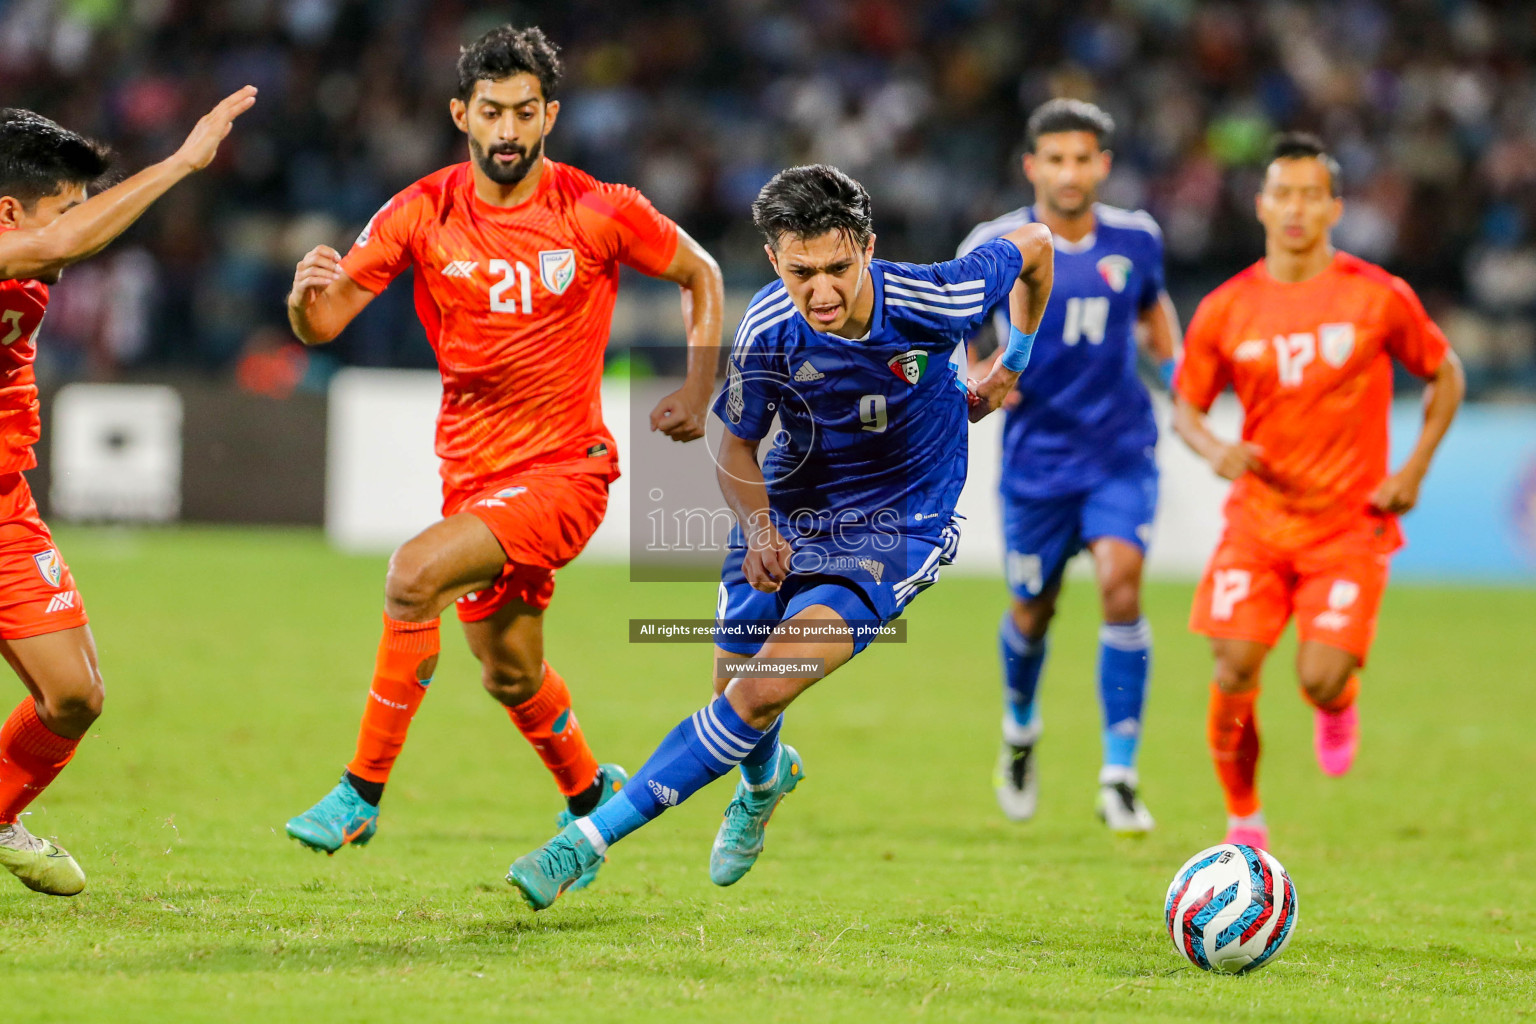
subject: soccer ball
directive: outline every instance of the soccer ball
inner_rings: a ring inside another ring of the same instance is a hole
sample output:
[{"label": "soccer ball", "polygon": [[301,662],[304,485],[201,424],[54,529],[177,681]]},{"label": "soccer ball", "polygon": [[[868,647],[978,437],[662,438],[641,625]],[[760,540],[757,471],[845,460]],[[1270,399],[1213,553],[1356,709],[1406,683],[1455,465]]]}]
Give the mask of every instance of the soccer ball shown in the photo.
[{"label": "soccer ball", "polygon": [[1174,946],[1189,962],[1207,971],[1242,974],[1260,968],[1279,954],[1294,934],[1298,913],[1296,889],[1282,865],[1272,855],[1247,845],[1221,844],[1199,852],[1184,864],[1167,890],[1164,919]]}]

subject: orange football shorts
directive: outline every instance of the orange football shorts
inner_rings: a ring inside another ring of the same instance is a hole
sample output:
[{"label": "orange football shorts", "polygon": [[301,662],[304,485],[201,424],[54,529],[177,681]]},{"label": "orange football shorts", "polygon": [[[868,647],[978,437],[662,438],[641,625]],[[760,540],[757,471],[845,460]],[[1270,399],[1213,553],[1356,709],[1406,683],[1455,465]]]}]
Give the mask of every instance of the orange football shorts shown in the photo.
[{"label": "orange football shorts", "polygon": [[520,600],[540,610],[548,607],[554,590],[554,573],[581,552],[603,519],[607,506],[609,482],[607,471],[595,472],[584,462],[536,468],[511,475],[446,507],[445,514],[469,513],[484,521],[507,555],[506,567],[491,587],[458,598],[457,609],[461,621],[474,622],[489,618],[512,600]]},{"label": "orange football shorts", "polygon": [[1380,603],[1388,579],[1390,555],[1397,545],[1396,532],[1383,529],[1380,518],[1363,516],[1359,522],[1326,539],[1290,550],[1228,529],[1212,557],[1195,595],[1189,628],[1208,637],[1247,640],[1273,646],[1294,614],[1299,640],[1321,643],[1348,651],[1364,663],[1375,634]]},{"label": "orange football shorts", "polygon": [[0,639],[20,639],[87,625],[88,619],[75,582],[40,515],[26,478],[20,473],[0,474]]}]

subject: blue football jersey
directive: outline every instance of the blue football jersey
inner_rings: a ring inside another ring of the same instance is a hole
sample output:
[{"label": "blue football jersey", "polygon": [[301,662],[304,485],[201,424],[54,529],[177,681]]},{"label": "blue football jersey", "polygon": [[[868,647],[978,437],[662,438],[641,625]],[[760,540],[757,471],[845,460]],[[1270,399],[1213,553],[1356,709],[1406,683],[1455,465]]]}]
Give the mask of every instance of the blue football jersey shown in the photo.
[{"label": "blue football jersey", "polygon": [[[1095,204],[1096,230],[1076,244],[1055,240],[1053,289],[1032,350],[1031,359],[1017,386],[1023,401],[1005,413],[1001,491],[1015,497],[1052,497],[1081,492],[1147,459],[1156,443],[1157,429],[1149,396],[1136,371],[1137,353],[1135,326],[1139,315],[1157,302],[1164,287],[1162,235],[1151,215]],[[962,255],[1035,219],[1032,208],[1027,207],[976,227],[959,248]],[[1007,306],[996,311],[999,338],[1008,338]]]},{"label": "blue football jersey", "polygon": [[1013,243],[996,239],[953,261],[928,266],[872,260],[873,313],[867,336],[854,341],[814,330],[798,311],[778,279],[755,295],[735,335],[725,387],[713,407],[732,433],[751,442],[766,437],[775,419],[779,422],[763,465],[775,525],[790,542],[839,531],[937,535],[950,521],[966,476],[967,408],[965,386],[951,358],[959,343],[975,332],[991,309],[1005,298],[1022,270],[1022,254]]}]

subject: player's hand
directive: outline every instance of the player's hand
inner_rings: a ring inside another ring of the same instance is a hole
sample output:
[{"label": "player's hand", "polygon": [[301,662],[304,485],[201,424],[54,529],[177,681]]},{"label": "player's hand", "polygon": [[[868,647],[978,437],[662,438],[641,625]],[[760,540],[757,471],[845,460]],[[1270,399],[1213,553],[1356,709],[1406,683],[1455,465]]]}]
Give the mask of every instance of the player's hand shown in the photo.
[{"label": "player's hand", "polygon": [[1395,514],[1406,513],[1416,506],[1422,479],[1421,475],[1409,469],[1405,469],[1384,480],[1371,495],[1369,502],[1372,507],[1384,513]]},{"label": "player's hand", "polygon": [[[971,422],[976,422],[1005,404],[1014,391],[1019,375],[1002,367],[999,362],[982,381],[967,380],[968,417]],[[1013,401],[1016,405],[1019,399],[1015,397]]]},{"label": "player's hand", "polygon": [[230,133],[234,120],[254,105],[257,92],[256,87],[248,85],[227,97],[201,118],[173,157],[183,162],[193,170],[201,170],[211,163],[221,142]]},{"label": "player's hand", "polygon": [[319,245],[306,254],[297,264],[293,287],[288,298],[288,305],[293,308],[305,308],[332,283],[342,277],[341,257],[337,250],[325,245]]},{"label": "player's hand", "polygon": [[1234,481],[1247,472],[1262,473],[1263,465],[1260,449],[1249,443],[1241,441],[1233,444],[1221,446],[1213,455],[1209,461],[1212,468],[1222,478]]},{"label": "player's hand", "polygon": [[650,414],[650,427],[653,432],[659,430],[674,441],[685,442],[695,440],[704,436],[710,395],[706,392],[702,396],[694,394],[685,386],[662,398]]},{"label": "player's hand", "polygon": [[743,574],[750,585],[761,592],[770,593],[778,591],[791,572],[790,563],[793,552],[789,544],[771,524],[761,529],[754,530],[748,540],[748,551],[743,562]]}]

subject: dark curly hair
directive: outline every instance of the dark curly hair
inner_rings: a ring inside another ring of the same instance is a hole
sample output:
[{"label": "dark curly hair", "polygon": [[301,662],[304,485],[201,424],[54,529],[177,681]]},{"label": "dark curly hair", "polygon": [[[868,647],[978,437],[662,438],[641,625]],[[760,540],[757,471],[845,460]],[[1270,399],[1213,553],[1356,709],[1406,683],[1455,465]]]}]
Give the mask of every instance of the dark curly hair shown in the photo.
[{"label": "dark curly hair", "polygon": [[461,48],[457,69],[459,98],[467,102],[474,90],[476,82],[483,80],[499,81],[521,73],[530,73],[538,79],[546,103],[556,97],[563,71],[557,48],[538,27],[516,28],[511,25],[504,25],[487,32],[468,46]]}]

